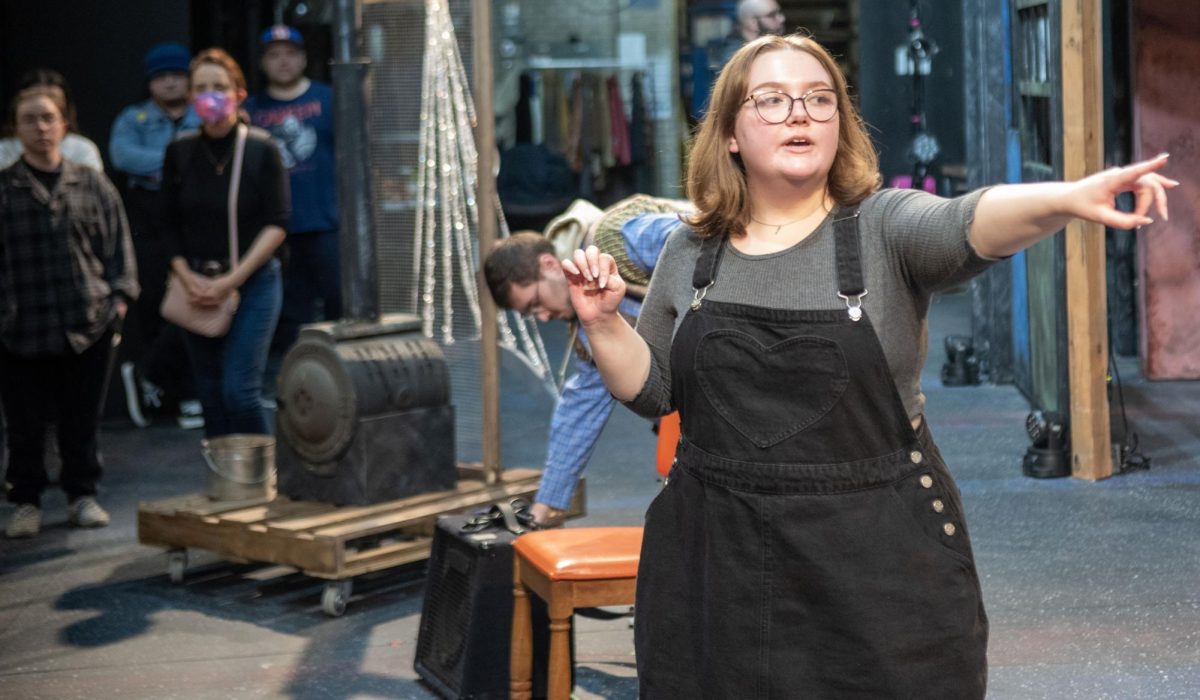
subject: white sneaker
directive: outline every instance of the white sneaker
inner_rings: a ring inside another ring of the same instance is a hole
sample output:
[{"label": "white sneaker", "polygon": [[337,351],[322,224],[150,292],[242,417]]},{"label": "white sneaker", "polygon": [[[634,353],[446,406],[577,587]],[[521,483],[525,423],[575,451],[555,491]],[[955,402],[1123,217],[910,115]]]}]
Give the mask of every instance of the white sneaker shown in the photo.
[{"label": "white sneaker", "polygon": [[195,416],[179,415],[176,419],[177,424],[181,429],[190,430],[200,429],[204,427],[205,423],[203,416]]},{"label": "white sneaker", "polygon": [[68,506],[68,523],[76,527],[95,528],[107,526],[110,520],[109,514],[98,503],[94,497],[86,496],[77,499]]},{"label": "white sneaker", "polygon": [[40,508],[31,504],[19,504],[5,528],[6,537],[14,539],[23,538],[30,538],[35,536],[40,532],[41,517]]},{"label": "white sneaker", "polygon": [[129,361],[122,363],[120,371],[126,399],[127,410],[132,421],[139,428],[149,427],[150,422],[142,411],[142,392],[135,374],[136,370],[134,363]]},{"label": "white sneaker", "polygon": [[179,414],[177,418],[177,423],[181,429],[198,429],[204,427],[204,420],[202,407],[199,401],[194,399],[184,400],[179,402]]}]

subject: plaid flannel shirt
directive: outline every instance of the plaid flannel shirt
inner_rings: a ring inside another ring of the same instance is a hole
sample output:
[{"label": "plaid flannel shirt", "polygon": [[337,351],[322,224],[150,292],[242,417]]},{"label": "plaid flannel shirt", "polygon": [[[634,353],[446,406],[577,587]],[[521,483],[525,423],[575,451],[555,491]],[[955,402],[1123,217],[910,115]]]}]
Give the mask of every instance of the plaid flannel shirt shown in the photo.
[{"label": "plaid flannel shirt", "polygon": [[[557,509],[567,509],[581,474],[593,452],[598,438],[613,409],[614,401],[594,364],[576,357],[574,361],[574,373],[565,383],[551,420],[548,451],[540,486],[535,500]],[[681,224],[677,213],[665,214],[648,214],[632,218],[622,226],[621,231],[630,261],[651,275],[669,234]],[[620,310],[635,317],[640,313],[641,303],[627,297],[621,303]],[[586,346],[588,342],[581,329],[579,338]]]},{"label": "plaid flannel shirt", "polygon": [[133,248],[119,193],[102,173],[64,159],[57,184],[51,193],[33,174],[22,159],[0,173],[0,341],[10,353],[27,356],[83,352],[101,337],[116,317],[116,297],[132,300],[139,294]]}]

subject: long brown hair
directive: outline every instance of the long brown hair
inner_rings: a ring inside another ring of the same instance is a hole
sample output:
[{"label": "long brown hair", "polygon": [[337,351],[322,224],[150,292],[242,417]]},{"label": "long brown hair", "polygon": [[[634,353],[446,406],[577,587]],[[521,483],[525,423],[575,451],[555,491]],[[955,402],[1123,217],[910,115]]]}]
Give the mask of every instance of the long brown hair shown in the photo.
[{"label": "long brown hair", "polygon": [[783,50],[802,51],[814,57],[831,77],[838,98],[839,124],[839,144],[828,178],[827,188],[832,200],[843,205],[856,204],[878,189],[881,183],[877,154],[857,109],[851,99],[844,74],[827,50],[810,37],[795,34],[786,36],[765,35],[747,43],[733,55],[719,75],[712,93],[709,110],[700,122],[689,158],[685,185],[688,198],[696,205],[698,213],[685,220],[703,237],[741,232],[750,221],[749,198],[745,172],[739,155],[729,152],[728,143],[734,132],[737,117],[746,95],[749,72],[755,59],[767,52]]}]

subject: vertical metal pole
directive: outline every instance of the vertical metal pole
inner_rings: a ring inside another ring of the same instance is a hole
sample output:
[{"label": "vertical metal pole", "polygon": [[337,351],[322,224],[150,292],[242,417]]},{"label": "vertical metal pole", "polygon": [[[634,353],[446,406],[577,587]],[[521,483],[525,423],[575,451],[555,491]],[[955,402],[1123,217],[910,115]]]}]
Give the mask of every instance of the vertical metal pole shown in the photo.
[{"label": "vertical metal pole", "polygon": [[370,62],[359,55],[358,35],[361,22],[357,0],[337,0],[335,51],[332,66],[335,117],[336,161],[340,226],[339,244],[343,315],[347,319],[376,321],[379,317],[379,289],[376,248],[374,236],[366,99],[364,85]]},{"label": "vertical metal pole", "polygon": [[[475,132],[478,155],[478,183],[477,201],[479,217],[478,233],[480,260],[485,259],[495,243],[497,218],[495,210],[496,195],[494,174],[495,134],[494,123],[492,29],[491,0],[473,0],[473,68],[475,101],[477,120]],[[490,484],[499,481],[502,468],[500,449],[499,359],[497,309],[489,294],[485,291],[480,293],[481,321],[482,451],[485,481]]]}]

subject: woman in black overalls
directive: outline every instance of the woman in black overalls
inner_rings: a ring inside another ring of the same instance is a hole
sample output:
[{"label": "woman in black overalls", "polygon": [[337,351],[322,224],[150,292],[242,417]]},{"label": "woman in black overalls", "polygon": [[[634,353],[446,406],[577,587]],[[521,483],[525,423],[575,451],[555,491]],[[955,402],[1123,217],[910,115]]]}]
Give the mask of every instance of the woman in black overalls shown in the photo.
[{"label": "woman in black overalls", "polygon": [[[719,78],[689,164],[689,194],[700,213],[688,222],[704,241],[693,261],[669,260],[670,242],[657,270],[692,262],[691,304],[683,307],[667,359],[652,359],[650,347],[614,312],[624,289],[611,259],[589,248],[563,264],[579,319],[586,326],[598,366],[614,396],[627,402],[665,384],[683,422],[676,467],[647,514],[638,589],[636,643],[643,698],[982,698],[985,693],[987,624],[957,489],[921,419],[910,420],[869,313],[875,306],[866,295],[862,238],[879,232],[859,231],[857,205],[878,186],[875,173],[868,188],[847,186],[874,158],[862,155],[868,142],[835,63],[821,47],[802,37],[764,37],[739,50]],[[1165,217],[1165,190],[1174,182],[1151,172],[1166,162],[1163,158],[1072,182],[992,188],[978,198],[968,242],[981,257],[1009,256],[1078,216],[1124,227],[1143,224],[1154,199]],[[722,284],[721,264],[728,245],[749,256],[793,248],[829,218],[835,234],[836,287],[826,292],[845,301],[839,309],[798,310],[706,299],[709,289]],[[1137,191],[1137,212],[1123,215],[1112,207],[1114,193]]]}]

